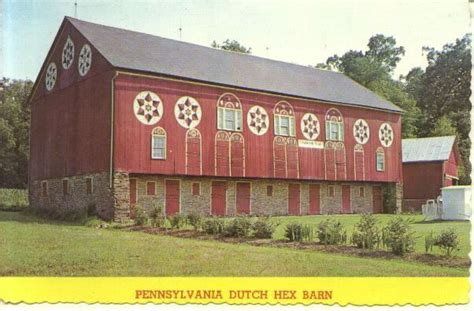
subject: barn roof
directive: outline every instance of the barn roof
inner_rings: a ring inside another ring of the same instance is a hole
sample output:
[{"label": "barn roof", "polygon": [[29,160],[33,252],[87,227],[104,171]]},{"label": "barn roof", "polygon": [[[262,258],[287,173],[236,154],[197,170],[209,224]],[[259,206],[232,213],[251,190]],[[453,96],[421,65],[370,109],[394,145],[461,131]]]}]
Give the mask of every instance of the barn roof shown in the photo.
[{"label": "barn roof", "polygon": [[403,163],[414,162],[443,161],[448,160],[453,149],[456,136],[444,136],[440,137],[429,137],[425,138],[403,139],[402,142],[402,159]]},{"label": "barn roof", "polygon": [[352,80],[343,74],[254,56],[231,52],[127,30],[92,23],[66,17],[107,60],[115,67],[195,80],[223,85],[300,97],[356,106],[366,107],[397,112],[403,112],[400,108]]}]

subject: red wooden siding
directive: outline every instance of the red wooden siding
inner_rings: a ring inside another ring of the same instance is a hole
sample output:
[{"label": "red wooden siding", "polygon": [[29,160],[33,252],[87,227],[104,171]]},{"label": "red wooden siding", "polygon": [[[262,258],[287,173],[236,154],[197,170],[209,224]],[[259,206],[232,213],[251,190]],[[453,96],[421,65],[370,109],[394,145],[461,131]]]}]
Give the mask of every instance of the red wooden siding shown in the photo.
[{"label": "red wooden siding", "polygon": [[180,212],[180,182],[177,180],[166,180],[165,183],[165,205],[166,215],[173,215]]},{"label": "red wooden siding", "polygon": [[200,175],[202,172],[201,162],[202,164],[201,155],[201,136],[200,132],[196,129],[190,129],[186,134],[186,173],[192,175]]},{"label": "red wooden siding", "polygon": [[300,184],[289,184],[288,187],[288,214],[291,215],[300,215]]},{"label": "red wooden siding", "polygon": [[350,213],[351,211],[351,189],[350,185],[342,185],[342,213]]},{"label": "red wooden siding", "polygon": [[335,180],[336,178],[336,163],[334,146],[332,142],[327,142],[325,148],[325,175],[327,180]]},{"label": "red wooden siding", "polygon": [[320,185],[318,184],[310,184],[309,187],[309,214],[313,215],[318,214],[320,214]]},{"label": "red wooden siding", "polygon": [[436,199],[441,192],[440,190],[443,185],[443,162],[421,162],[419,163],[407,163],[403,164],[404,192],[404,199],[421,199],[425,200],[432,199]]},{"label": "red wooden siding", "polygon": [[375,187],[372,187],[373,208],[373,213],[382,213],[383,211],[382,205],[383,207],[382,198],[382,191],[381,187],[377,186],[373,186]]},{"label": "red wooden siding", "polygon": [[286,138],[280,136],[276,136],[274,139],[273,146],[273,150],[274,158],[273,156],[274,168],[274,177],[281,178],[286,178],[287,171],[286,162],[287,164],[286,157]]},{"label": "red wooden siding", "polygon": [[226,182],[214,181],[211,186],[211,214],[213,215],[220,216],[224,216],[226,213],[226,186],[227,188]]},{"label": "red wooden siding", "polygon": [[230,150],[229,151],[230,144],[229,140],[230,140],[229,134],[221,131],[216,134],[215,143],[215,174],[218,176],[229,176],[230,167],[229,166],[230,160],[229,156]]},{"label": "red wooden siding", "polygon": [[298,148],[298,143],[296,139],[294,138],[288,138],[287,141],[286,149],[287,159],[287,176],[285,177],[292,178],[299,178],[299,169]]},{"label": "red wooden siding", "polygon": [[243,214],[250,214],[250,207],[251,191],[251,187],[250,183],[240,183],[240,182],[236,184],[236,205],[237,213],[238,215]]},{"label": "red wooden siding", "polygon": [[231,144],[230,143],[231,149],[231,176],[245,176],[245,146],[244,139],[242,135],[238,133],[233,133],[230,138]]}]

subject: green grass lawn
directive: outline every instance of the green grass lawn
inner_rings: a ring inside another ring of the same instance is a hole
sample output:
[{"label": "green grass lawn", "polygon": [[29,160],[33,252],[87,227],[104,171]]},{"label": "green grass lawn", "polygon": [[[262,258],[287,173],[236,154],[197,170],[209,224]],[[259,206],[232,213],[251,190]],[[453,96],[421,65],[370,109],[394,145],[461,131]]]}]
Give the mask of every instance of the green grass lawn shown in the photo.
[{"label": "green grass lawn", "polygon": [[[305,250],[230,244],[214,241],[202,241],[112,229],[98,229],[60,222],[43,220],[23,213],[0,211],[0,275],[21,276],[31,275],[42,276],[468,276],[468,269],[450,268],[403,261],[399,259],[392,260],[363,258]],[[312,217],[300,217],[301,221],[311,221]],[[356,221],[357,217],[347,216],[352,221]]]},{"label": "green grass lawn", "polygon": [[[425,252],[424,240],[426,235],[432,232],[436,234],[449,228],[454,228],[458,233],[460,240],[460,251],[455,255],[462,257],[468,257],[470,250],[470,221],[446,221],[424,222],[424,217],[421,215],[402,215],[402,217],[414,220],[412,226],[416,233],[417,238],[416,245],[416,252],[423,253]],[[273,236],[274,239],[284,239],[285,224],[293,222],[298,222],[306,224],[311,224],[316,226],[325,219],[330,218],[334,218],[342,222],[345,226],[349,239],[352,233],[355,224],[359,222],[361,216],[357,215],[338,215],[324,216],[295,216],[275,217],[274,219],[280,223],[276,231]],[[384,225],[392,218],[396,217],[396,215],[380,214],[376,216],[380,225]],[[434,246],[432,254],[443,254],[443,252]]]}]

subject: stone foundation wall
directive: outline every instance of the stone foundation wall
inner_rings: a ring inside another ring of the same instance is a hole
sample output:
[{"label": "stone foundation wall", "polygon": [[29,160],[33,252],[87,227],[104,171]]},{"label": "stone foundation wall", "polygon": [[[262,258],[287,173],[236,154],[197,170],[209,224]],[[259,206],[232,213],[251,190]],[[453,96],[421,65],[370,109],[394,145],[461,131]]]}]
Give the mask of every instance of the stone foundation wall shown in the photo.
[{"label": "stone foundation wall", "polygon": [[[236,215],[236,183],[241,182],[250,182],[251,186],[250,208],[251,214],[260,215],[288,215],[288,181],[270,180],[227,180],[226,203],[226,215]],[[219,179],[205,178],[177,177],[169,177],[171,179],[180,180],[180,210],[184,215],[194,211],[207,215],[211,213],[211,183]],[[149,211],[155,206],[161,206],[165,211],[165,181],[168,177],[158,176],[131,176],[137,179],[138,188],[137,205]],[[342,209],[342,183],[336,183],[320,182],[320,206],[321,214],[340,214]],[[372,184],[362,183],[351,183],[351,212],[356,213],[367,213],[373,211],[372,200]],[[315,182],[298,182],[300,186],[300,215],[307,215],[309,211],[309,185]],[[147,195],[147,182],[155,182],[155,195]],[[193,183],[200,183],[200,195],[193,195],[192,190]],[[328,195],[328,185],[334,186],[335,192],[333,197]],[[273,186],[273,196],[267,196],[267,186]],[[116,208],[116,213],[127,205],[125,202]],[[364,187],[364,195],[360,196],[360,187]],[[128,187],[122,196],[128,198]]]},{"label": "stone foundation wall", "polygon": [[[98,174],[92,174],[62,178],[31,181],[29,187],[29,200],[31,207],[37,209],[59,215],[71,215],[75,213],[79,214],[90,209],[95,209],[100,218],[109,220],[113,218],[114,212],[114,204],[112,191],[109,187],[109,173],[100,173]],[[89,195],[86,190],[86,178],[92,178],[93,191]],[[68,194],[63,194],[63,182],[64,178],[68,180],[69,189]],[[47,181],[47,196],[43,196],[42,189],[42,182]],[[127,210],[128,208],[128,200],[127,202]]]},{"label": "stone foundation wall", "polygon": [[382,186],[383,200],[383,207],[384,213],[398,214],[402,212],[403,192],[403,185],[400,183],[387,183]]}]

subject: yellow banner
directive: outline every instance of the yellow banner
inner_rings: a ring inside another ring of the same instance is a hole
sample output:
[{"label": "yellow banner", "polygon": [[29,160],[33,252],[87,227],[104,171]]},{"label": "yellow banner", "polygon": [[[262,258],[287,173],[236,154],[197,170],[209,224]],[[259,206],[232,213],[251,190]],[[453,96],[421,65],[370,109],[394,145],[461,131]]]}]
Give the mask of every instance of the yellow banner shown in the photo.
[{"label": "yellow banner", "polygon": [[71,277],[0,277],[0,300],[9,303],[69,302],[102,303],[175,303],[182,304],[189,303],[198,304],[217,303],[240,304],[282,304],[286,305],[299,304],[381,305],[406,304],[420,305],[427,304],[441,305],[446,304],[467,304],[469,299],[469,279],[452,277],[414,278],[402,278],[372,277],[368,278],[352,277],[301,278],[235,277],[219,277],[215,278],[197,277]]}]

